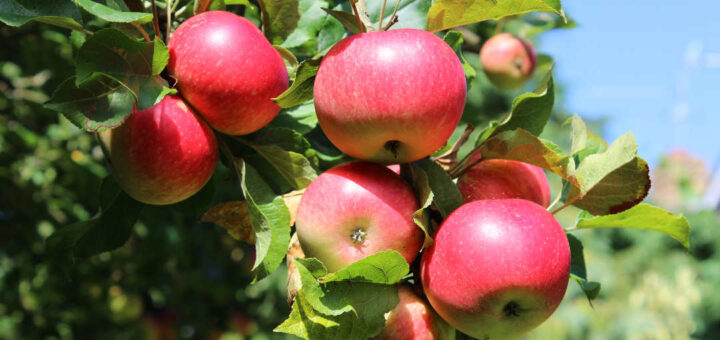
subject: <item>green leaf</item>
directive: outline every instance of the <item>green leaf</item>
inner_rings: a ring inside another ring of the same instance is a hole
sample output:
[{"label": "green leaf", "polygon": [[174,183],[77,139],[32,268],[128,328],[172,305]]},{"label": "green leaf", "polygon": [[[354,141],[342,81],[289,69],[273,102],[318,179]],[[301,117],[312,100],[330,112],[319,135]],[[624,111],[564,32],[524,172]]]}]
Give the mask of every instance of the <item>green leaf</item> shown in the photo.
[{"label": "green leaf", "polygon": [[159,75],[165,67],[169,58],[168,48],[158,38],[153,42],[142,42],[132,39],[116,29],[103,29],[90,36],[79,50],[76,62],[76,84],[80,84],[90,77],[95,73],[101,73],[121,83],[136,96],[138,109],[143,110],[153,106],[171,91],[164,86]]},{"label": "green leaf", "polygon": [[268,39],[273,44],[280,44],[298,25],[300,18],[300,6],[298,0],[262,0],[263,7],[263,24],[264,32]]},{"label": "green leaf", "polygon": [[433,194],[433,201],[444,218],[448,215],[462,204],[462,195],[450,176],[440,165],[427,159],[423,159],[412,164],[425,173],[427,177],[430,188]]},{"label": "green leaf", "polygon": [[313,44],[313,41],[322,28],[329,15],[323,10],[323,9],[329,5],[326,0],[301,0],[299,2],[301,14],[297,27],[290,33],[281,45],[286,48],[295,48],[308,43]]},{"label": "green leaf", "polygon": [[415,224],[423,230],[425,236],[422,248],[428,248],[433,242],[431,235],[431,221],[429,213],[427,209],[433,202],[434,196],[429,184],[429,181],[427,175],[424,171],[413,171],[413,187],[416,196],[421,205],[420,209],[414,212],[413,217]]},{"label": "green leaf", "polygon": [[452,0],[437,0],[429,10],[427,28],[430,31],[434,32],[482,21],[493,19],[499,19],[506,16],[520,14],[532,11],[552,12],[564,17],[564,13],[559,0],[502,0],[498,1],[488,0],[466,0],[462,1]]},{"label": "green leaf", "polygon": [[571,188],[568,197],[568,201],[574,201],[573,205],[585,210],[594,215],[614,214],[630,208],[643,200],[648,194],[650,187],[649,167],[645,161],[637,156],[637,147],[632,133],[627,133],[616,140],[605,152],[588,156],[581,162],[576,171],[576,176],[579,186]]},{"label": "green leaf", "polygon": [[554,88],[551,68],[544,77],[533,92],[523,94],[517,97],[513,102],[511,111],[509,115],[496,129],[494,133],[518,129],[523,129],[538,137],[541,134],[552,112],[554,101]]},{"label": "green leaf", "polygon": [[278,45],[273,46],[276,50],[287,63],[293,68],[297,66],[298,65],[298,61],[296,57],[289,50],[282,46]]},{"label": "green leaf", "polygon": [[587,213],[582,213],[577,225],[577,229],[600,228],[629,228],[649,230],[663,233],[673,238],[681,243],[688,250],[690,245],[689,240],[690,226],[688,220],[682,215],[675,215],[661,208],[647,204],[641,203],[627,210],[616,214],[601,216],[593,216]]},{"label": "green leaf", "polygon": [[475,69],[470,65],[464,57],[462,52],[463,36],[462,32],[454,31],[448,31],[442,39],[455,51],[459,58],[461,62],[467,82],[470,84],[477,74]]},{"label": "green leaf", "polygon": [[571,154],[575,155],[587,147],[587,143],[588,135],[586,126],[583,120],[576,114],[563,123],[563,125],[570,123],[571,125]]},{"label": "green leaf", "polygon": [[95,74],[77,86],[74,76],[66,80],[58,86],[49,102],[44,105],[45,107],[63,114],[70,121],[80,128],[90,132],[100,132],[120,125],[133,110],[134,97],[127,89],[114,80],[101,74]]},{"label": "green leaf", "polygon": [[286,320],[273,330],[275,332],[285,333],[295,335],[304,339],[365,339],[361,335],[363,325],[361,320],[351,313],[346,313],[339,316],[330,316],[324,315],[314,310],[307,300],[303,291],[301,290],[294,299],[293,308],[288,319]]},{"label": "green leaf", "polygon": [[243,193],[246,199],[251,220],[255,233],[256,259],[253,267],[256,275],[254,283],[268,276],[278,267],[285,257],[290,240],[290,213],[281,196],[275,195],[256,170],[242,160],[237,160],[235,165],[240,174]]},{"label": "green leaf", "polygon": [[301,277],[302,287],[298,292],[290,317],[274,331],[294,334],[307,339],[325,339],[338,338],[365,339],[379,334],[385,324],[384,315],[395,307],[398,302],[396,282],[400,281],[409,272],[409,267],[402,256],[393,250],[364,258],[335,273],[327,274],[327,270],[318,259],[294,259]]},{"label": "green leaf", "polygon": [[547,170],[559,176],[568,181],[575,186],[580,186],[575,178],[573,158],[560,154],[558,148],[553,144],[549,144],[540,139],[529,132],[522,129],[517,129],[500,133],[485,141],[480,147],[481,152],[484,159],[489,159],[496,158],[514,160],[531,164]]},{"label": "green leaf", "polygon": [[[432,4],[432,0],[402,0],[397,12],[398,22],[393,25],[391,29],[412,28],[425,30],[427,25],[427,18],[428,12]],[[366,4],[370,20],[374,23],[373,26],[377,28],[381,12],[383,1],[367,1]],[[391,18],[396,1],[388,0],[386,6],[385,14],[383,22],[383,26],[387,25]]]},{"label": "green leaf", "polygon": [[20,26],[32,20],[75,30],[83,30],[81,14],[75,5],[72,0],[5,0],[0,3],[0,21],[11,26]]},{"label": "green leaf", "polygon": [[96,2],[88,0],[77,0],[78,5],[90,13],[108,22],[126,23],[130,23],[132,22],[142,24],[149,22],[153,19],[153,15],[151,13],[133,12],[128,12],[120,11]]},{"label": "green leaf", "polygon": [[409,266],[404,257],[394,250],[389,250],[384,252],[374,254],[357,261],[335,273],[331,273],[318,278],[319,282],[324,283],[341,281],[362,282],[385,284],[394,284],[400,281],[409,271]]},{"label": "green leaf", "polygon": [[308,159],[302,155],[291,151],[287,151],[275,145],[253,145],[252,147],[264,158],[275,167],[282,176],[296,190],[305,188],[317,177],[317,173]]},{"label": "green leaf", "polygon": [[301,134],[305,134],[311,131],[317,126],[318,122],[315,110],[314,102],[311,101],[288,109],[283,109],[273,121],[268,126],[280,127],[294,130]]},{"label": "green leaf", "polygon": [[586,144],[585,148],[576,153],[575,156],[580,164],[584,159],[593,154],[601,153],[606,151],[608,147],[607,142],[601,137],[591,131],[587,130],[587,135]]},{"label": "green leaf", "polygon": [[578,283],[588,299],[588,302],[592,305],[592,300],[598,296],[601,286],[598,282],[588,282],[582,242],[573,235],[567,234],[571,253],[571,277]]},{"label": "green leaf", "polygon": [[345,11],[339,10],[327,9],[329,8],[323,8],[324,11],[336,19],[349,31],[354,34],[363,33],[365,29],[361,22],[358,21],[354,14]]},{"label": "green leaf", "polygon": [[305,103],[313,98],[313,93],[314,81],[322,59],[310,59],[301,62],[296,71],[295,79],[290,87],[284,92],[277,97],[272,99],[276,103],[283,108],[290,108]]},{"label": "green leaf", "polygon": [[46,241],[47,250],[52,259],[66,271],[72,266],[77,258],[87,257],[115,249],[126,243],[132,232],[132,228],[137,220],[143,204],[134,200],[120,190],[117,183],[107,183],[115,180],[108,176],[101,187],[101,211],[92,219],[76,223],[57,230]]}]

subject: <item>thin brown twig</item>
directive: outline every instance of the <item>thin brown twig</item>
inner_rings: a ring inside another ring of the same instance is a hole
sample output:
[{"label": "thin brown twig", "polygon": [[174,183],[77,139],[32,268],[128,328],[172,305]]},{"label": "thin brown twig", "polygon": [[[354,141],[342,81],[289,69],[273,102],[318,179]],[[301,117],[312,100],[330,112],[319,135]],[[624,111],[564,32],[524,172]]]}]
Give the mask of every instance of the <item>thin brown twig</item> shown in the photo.
[{"label": "thin brown twig", "polygon": [[350,3],[355,15],[356,19],[357,19],[358,27],[360,31],[361,32],[365,32],[365,28],[360,18],[360,15],[355,3],[358,0],[350,0]]},{"label": "thin brown twig", "polygon": [[161,32],[159,24],[158,12],[155,0],[152,0],[153,16],[153,26],[156,38],[157,37],[162,38]]},{"label": "thin brown twig", "polygon": [[143,27],[139,24],[135,22],[132,22],[131,25],[139,31],[143,37],[147,42],[151,42],[152,41],[147,33]]},{"label": "thin brown twig", "polygon": [[393,25],[398,22],[398,17],[396,14],[399,8],[399,7],[401,0],[398,0],[396,3],[395,7],[392,14],[390,18],[390,20],[386,26],[382,28],[383,31],[387,30]]}]

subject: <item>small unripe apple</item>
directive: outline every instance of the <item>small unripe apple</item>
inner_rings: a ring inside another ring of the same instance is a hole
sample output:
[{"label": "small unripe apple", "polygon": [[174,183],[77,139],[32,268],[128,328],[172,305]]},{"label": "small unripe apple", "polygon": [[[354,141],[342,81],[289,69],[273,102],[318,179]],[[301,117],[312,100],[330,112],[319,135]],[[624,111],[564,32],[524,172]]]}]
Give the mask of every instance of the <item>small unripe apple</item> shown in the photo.
[{"label": "small unripe apple", "polygon": [[502,33],[492,37],[485,42],[481,49],[479,58],[484,71],[490,81],[496,86],[503,89],[513,89],[522,86],[532,75],[535,69],[537,57],[532,44],[528,41],[508,33]]},{"label": "small unripe apple", "polygon": [[[465,203],[477,200],[519,198],[529,200],[547,208],[550,204],[551,196],[549,183],[547,177],[542,168],[520,161],[497,159],[481,160],[459,177],[457,184]],[[467,162],[474,162],[479,158],[474,155]]]},{"label": "small unripe apple", "polygon": [[192,17],[180,25],[169,40],[170,59],[168,65],[169,74],[177,79],[177,86],[185,99],[216,129],[229,135],[243,135],[256,131],[269,123],[279,113],[280,107],[270,100],[288,89],[288,75],[283,59],[253,23],[246,19],[229,12],[219,11],[208,11]]},{"label": "small unripe apple", "polygon": [[321,174],[307,187],[298,207],[296,219],[296,229],[299,241],[306,256],[318,258],[331,271],[337,271],[358,260],[373,254],[388,250],[397,250],[409,264],[416,258],[423,241],[423,233],[413,220],[413,214],[419,207],[412,190],[398,175],[385,167],[370,162],[352,162],[339,165]]},{"label": "small unripe apple", "polygon": [[156,205],[172,204],[188,198],[200,190],[207,182],[213,174],[218,156],[216,140],[211,129],[177,96],[166,96],[156,105],[145,110],[133,112],[122,125],[114,129],[102,132],[100,138],[109,154],[114,174],[119,184],[128,195],[141,202]]},{"label": "small unripe apple", "polygon": [[386,315],[386,325],[383,331],[373,340],[454,340],[456,335],[455,329],[450,326],[438,316],[426,302],[415,294],[412,289],[405,285],[399,285],[398,290],[399,302],[395,308]]},{"label": "small unripe apple", "polygon": [[551,315],[560,303],[568,285],[570,265],[570,251],[568,241],[563,229],[553,216],[542,207],[531,201],[521,199],[478,200],[464,204],[447,217],[436,232],[433,245],[424,251],[421,263],[421,275],[424,292],[435,311],[447,322],[462,332],[479,339],[515,339],[542,323]]},{"label": "small unripe apple", "polygon": [[315,106],[320,126],[331,142],[342,151],[355,158],[386,164],[410,162],[425,157],[444,145],[456,127],[462,114],[466,97],[466,81],[461,63],[452,48],[435,35],[426,31],[413,29],[399,29],[387,31],[356,34],[342,40],[329,51],[322,61],[314,83]]}]

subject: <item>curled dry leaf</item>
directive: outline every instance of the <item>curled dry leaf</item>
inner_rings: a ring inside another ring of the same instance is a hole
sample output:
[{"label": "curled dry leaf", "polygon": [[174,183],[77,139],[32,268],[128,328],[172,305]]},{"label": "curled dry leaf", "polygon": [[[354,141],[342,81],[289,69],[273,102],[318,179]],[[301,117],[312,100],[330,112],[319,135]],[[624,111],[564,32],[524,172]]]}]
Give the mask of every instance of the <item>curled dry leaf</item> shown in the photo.
[{"label": "curled dry leaf", "polygon": [[236,239],[251,244],[255,244],[255,237],[252,225],[250,219],[246,201],[231,201],[217,204],[209,209],[200,219],[201,222],[211,222],[226,229],[231,236]]},{"label": "curled dry leaf", "polygon": [[300,274],[293,260],[296,258],[305,258],[305,255],[301,247],[296,233],[292,236],[287,255],[288,275],[286,286],[287,292],[287,303],[291,306],[297,293],[302,286]]},{"label": "curled dry leaf", "polygon": [[[255,244],[255,237],[246,201],[230,201],[217,204],[204,213],[199,222],[211,222],[226,229],[231,236],[236,239],[251,244]],[[305,189],[293,191],[282,196],[290,212],[290,225],[294,224],[298,205]]]}]

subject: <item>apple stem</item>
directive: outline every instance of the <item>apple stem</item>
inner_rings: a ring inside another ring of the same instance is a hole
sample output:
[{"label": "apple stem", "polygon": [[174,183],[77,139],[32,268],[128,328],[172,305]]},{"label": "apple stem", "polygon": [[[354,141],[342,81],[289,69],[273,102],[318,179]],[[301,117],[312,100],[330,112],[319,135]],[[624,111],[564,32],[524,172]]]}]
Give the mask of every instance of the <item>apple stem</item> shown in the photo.
[{"label": "apple stem", "polygon": [[465,129],[462,136],[454,143],[450,150],[436,157],[432,157],[431,160],[438,163],[447,169],[450,168],[455,167],[458,163],[457,155],[460,149],[468,140],[475,128],[472,124],[468,124]]},{"label": "apple stem", "polygon": [[497,34],[501,33],[504,26],[508,19],[508,17],[502,17],[504,18],[500,19],[495,29],[495,34]]},{"label": "apple stem", "polygon": [[386,6],[387,0],[383,0],[383,4],[382,5],[381,10],[378,27],[378,31],[381,31],[383,26],[382,24],[383,22]]},{"label": "apple stem", "polygon": [[400,0],[398,0],[396,3],[395,7],[391,16],[390,15],[390,20],[386,26],[382,27],[382,29],[380,30],[384,31],[388,30],[391,26],[398,22],[398,17],[396,14],[399,8],[400,2]]}]

